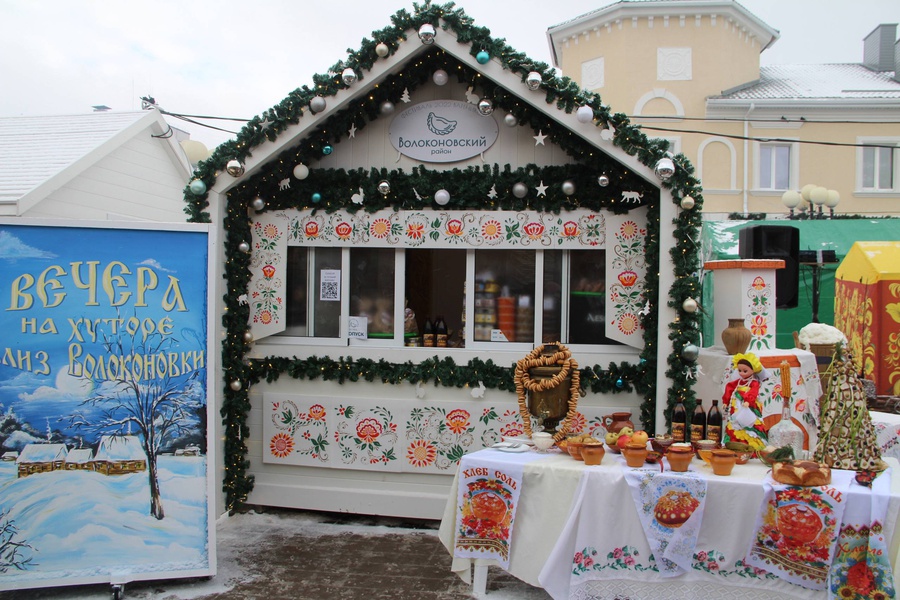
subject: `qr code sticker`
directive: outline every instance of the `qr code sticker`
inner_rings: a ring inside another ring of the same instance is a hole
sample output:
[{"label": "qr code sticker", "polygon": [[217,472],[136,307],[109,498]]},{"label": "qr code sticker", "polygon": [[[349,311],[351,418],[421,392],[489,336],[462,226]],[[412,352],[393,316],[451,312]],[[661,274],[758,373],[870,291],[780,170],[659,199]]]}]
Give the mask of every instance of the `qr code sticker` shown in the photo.
[{"label": "qr code sticker", "polygon": [[322,281],[320,288],[320,300],[325,301],[338,301],[340,298],[340,285],[339,281]]}]

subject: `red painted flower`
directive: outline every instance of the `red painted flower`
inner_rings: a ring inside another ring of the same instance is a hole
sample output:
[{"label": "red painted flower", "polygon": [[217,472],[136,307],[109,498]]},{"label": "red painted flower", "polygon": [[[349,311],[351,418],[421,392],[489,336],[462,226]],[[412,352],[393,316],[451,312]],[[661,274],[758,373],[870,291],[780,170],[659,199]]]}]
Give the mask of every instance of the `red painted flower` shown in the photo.
[{"label": "red painted flower", "polygon": [[636,272],[630,270],[619,273],[618,278],[621,284],[626,287],[631,287],[637,282],[638,276]]},{"label": "red painted flower", "polygon": [[457,219],[448,220],[446,227],[446,234],[450,236],[458,236],[462,234],[463,230],[463,224],[461,220]]},{"label": "red painted flower", "polygon": [[305,225],[304,229],[306,237],[317,237],[319,234],[319,226],[317,222],[313,221],[308,221]]},{"label": "red painted flower", "polygon": [[326,413],[325,408],[319,404],[315,404],[310,407],[309,412],[309,416],[310,420],[317,421],[321,421],[325,419]]},{"label": "red painted flower", "polygon": [[469,425],[470,415],[468,411],[461,409],[455,409],[449,412],[446,418],[448,427],[453,433],[458,434],[465,433]]},{"label": "red painted flower", "polygon": [[584,431],[586,424],[586,420],[583,414],[577,411],[575,415],[570,421],[570,428],[572,432],[576,433],[580,433]]},{"label": "red painted flower", "polygon": [[636,236],[640,230],[635,222],[630,220],[621,224],[620,231],[620,235],[626,239],[630,239]]},{"label": "red painted flower", "polygon": [[411,222],[407,224],[407,231],[406,233],[407,237],[413,240],[418,240],[424,238],[425,229],[425,225],[420,222]]},{"label": "red painted flower", "polygon": [[356,430],[357,437],[366,443],[371,443],[377,440],[377,438],[383,433],[383,427],[381,423],[375,419],[371,418],[366,418],[357,423]]},{"label": "red painted flower", "polygon": [[847,582],[849,586],[853,588],[856,592],[864,597],[868,596],[875,589],[875,580],[874,575],[864,559],[849,567],[847,574]]},{"label": "red painted flower", "polygon": [[752,289],[760,290],[764,289],[766,286],[765,280],[760,276],[756,276],[751,285]]},{"label": "red painted flower", "polygon": [[349,238],[352,233],[353,229],[349,223],[343,221],[335,226],[335,232],[337,236],[341,239],[345,239]]},{"label": "red painted flower", "polygon": [[387,237],[391,229],[390,222],[384,218],[379,218],[374,220],[370,226],[370,232],[372,236],[381,239]]},{"label": "red painted flower", "polygon": [[292,438],[285,433],[278,433],[270,439],[270,451],[276,458],[285,458],[294,450],[294,442]]},{"label": "red painted flower", "polygon": [[273,321],[273,317],[271,311],[267,310],[263,310],[258,316],[259,322],[265,325],[269,324]]},{"label": "red painted flower", "polygon": [[500,432],[501,436],[512,437],[518,437],[524,434],[524,429],[522,425],[516,422],[502,426]]},{"label": "red painted flower", "polygon": [[417,467],[425,467],[429,466],[435,462],[437,455],[437,449],[432,443],[426,440],[418,439],[410,443],[407,450],[407,459],[410,465]]},{"label": "red painted flower", "polygon": [[499,221],[494,219],[490,219],[482,224],[481,231],[483,237],[487,240],[491,241],[499,238],[502,234],[502,227]]},{"label": "red painted flower", "polygon": [[768,327],[766,319],[761,315],[755,315],[752,320],[750,326],[751,333],[755,336],[762,336],[766,335]]},{"label": "red painted flower", "polygon": [[277,226],[273,224],[266,224],[263,229],[263,235],[269,239],[276,238],[280,235]]},{"label": "red painted flower", "polygon": [[618,328],[622,333],[628,335],[632,334],[639,328],[639,321],[634,313],[626,313],[619,319]]},{"label": "red painted flower", "polygon": [[269,264],[262,268],[262,272],[265,278],[270,279],[275,275],[276,271],[275,267]]},{"label": "red painted flower", "polygon": [[579,233],[578,226],[576,222],[573,221],[569,221],[563,224],[563,232],[566,237],[576,237]]},{"label": "red painted flower", "polygon": [[527,236],[531,239],[539,239],[543,234],[545,229],[543,224],[539,222],[530,222],[525,225],[523,229]]}]

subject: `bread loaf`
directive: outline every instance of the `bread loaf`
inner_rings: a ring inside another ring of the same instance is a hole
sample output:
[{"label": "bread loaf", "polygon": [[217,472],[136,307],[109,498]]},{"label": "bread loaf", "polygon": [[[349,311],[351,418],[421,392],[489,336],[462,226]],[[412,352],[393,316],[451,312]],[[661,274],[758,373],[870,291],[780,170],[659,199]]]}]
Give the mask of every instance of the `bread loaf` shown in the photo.
[{"label": "bread loaf", "polygon": [[826,485],[831,482],[831,469],[826,465],[814,461],[804,460],[789,462],[776,462],[773,466],[772,471],[773,479],[780,483],[799,486],[817,486]]}]

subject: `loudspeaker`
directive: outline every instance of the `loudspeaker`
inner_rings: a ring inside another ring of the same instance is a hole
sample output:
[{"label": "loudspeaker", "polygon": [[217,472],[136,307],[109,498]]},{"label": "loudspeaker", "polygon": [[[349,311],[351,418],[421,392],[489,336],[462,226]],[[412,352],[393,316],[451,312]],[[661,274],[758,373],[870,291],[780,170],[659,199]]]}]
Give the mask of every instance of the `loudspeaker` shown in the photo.
[{"label": "loudspeaker", "polygon": [[788,226],[757,225],[741,229],[739,233],[739,253],[741,259],[780,259],[785,261],[785,268],[776,270],[776,308],[797,308],[798,302],[799,253],[799,228]]}]

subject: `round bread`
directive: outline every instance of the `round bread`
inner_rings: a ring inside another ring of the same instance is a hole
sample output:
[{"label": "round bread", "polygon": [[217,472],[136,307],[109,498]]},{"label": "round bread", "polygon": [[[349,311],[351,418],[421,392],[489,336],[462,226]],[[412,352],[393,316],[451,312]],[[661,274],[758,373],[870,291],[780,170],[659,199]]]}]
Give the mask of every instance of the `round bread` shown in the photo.
[{"label": "round bread", "polygon": [[773,465],[772,470],[773,479],[778,482],[783,484],[799,486],[817,486],[826,485],[831,482],[831,469],[826,465],[814,461],[804,460],[789,462],[777,462]]},{"label": "round bread", "polygon": [[670,490],[667,493],[660,497],[654,509],[654,515],[658,523],[663,526],[671,528],[678,528],[686,522],[699,505],[699,501],[687,492]]}]

